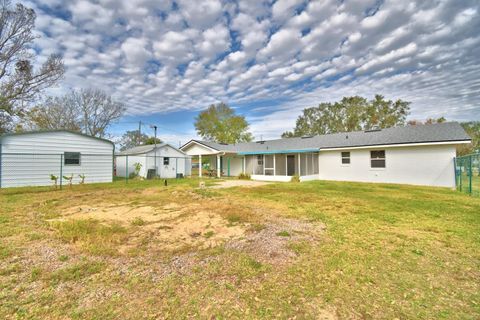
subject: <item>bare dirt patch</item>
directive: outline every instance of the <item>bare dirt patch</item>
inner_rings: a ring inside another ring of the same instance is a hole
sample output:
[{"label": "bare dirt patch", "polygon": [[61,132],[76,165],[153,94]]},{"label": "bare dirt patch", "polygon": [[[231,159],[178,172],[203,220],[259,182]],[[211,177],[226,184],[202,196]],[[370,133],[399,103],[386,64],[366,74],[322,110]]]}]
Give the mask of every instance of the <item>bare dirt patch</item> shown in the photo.
[{"label": "bare dirt patch", "polygon": [[214,189],[218,189],[234,187],[256,187],[271,184],[270,182],[261,181],[247,180],[223,180],[225,181],[221,181],[213,186],[209,187],[210,188]]}]

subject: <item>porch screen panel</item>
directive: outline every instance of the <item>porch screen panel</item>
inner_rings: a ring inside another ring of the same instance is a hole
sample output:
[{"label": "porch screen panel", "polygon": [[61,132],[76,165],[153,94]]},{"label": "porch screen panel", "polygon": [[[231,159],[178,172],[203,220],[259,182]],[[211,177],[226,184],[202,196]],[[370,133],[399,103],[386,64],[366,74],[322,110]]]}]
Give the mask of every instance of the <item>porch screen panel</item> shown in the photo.
[{"label": "porch screen panel", "polygon": [[256,159],[256,157],[254,156],[246,156],[245,160],[246,162],[245,173],[250,175],[254,174],[254,167]]},{"label": "porch screen panel", "polygon": [[254,159],[254,174],[257,175],[263,175],[264,173],[264,160],[263,155],[256,155]]},{"label": "porch screen panel", "polygon": [[300,159],[300,176],[305,176],[306,174],[306,155],[305,153],[301,153],[300,155],[299,153]]},{"label": "porch screen panel", "polygon": [[315,174],[319,174],[319,155],[318,153],[314,153],[313,156],[313,162],[314,168],[313,173]]},{"label": "porch screen panel", "polygon": [[287,174],[286,167],[286,155],[284,154],[276,154],[275,157],[275,174],[277,175],[281,175],[285,176]]},{"label": "porch screen panel", "polygon": [[274,166],[273,155],[264,155],[264,161],[265,171],[265,175],[274,175]]}]

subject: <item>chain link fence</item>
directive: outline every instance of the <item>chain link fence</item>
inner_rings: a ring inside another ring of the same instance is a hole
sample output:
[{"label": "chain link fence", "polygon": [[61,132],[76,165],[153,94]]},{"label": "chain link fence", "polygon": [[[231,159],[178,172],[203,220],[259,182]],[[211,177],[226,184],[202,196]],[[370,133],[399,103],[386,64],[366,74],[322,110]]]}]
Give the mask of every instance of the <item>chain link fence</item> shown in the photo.
[{"label": "chain link fence", "polygon": [[118,155],[115,157],[114,174],[117,178],[124,178],[127,183],[129,179],[152,179],[159,178],[163,179],[182,178],[192,175],[192,162],[190,157],[182,157],[138,155]]},{"label": "chain link fence", "polygon": [[0,153],[0,188],[20,187],[31,186],[54,186],[61,188],[66,185],[73,184],[113,182],[113,154],[86,154],[75,152],[66,152],[61,154],[17,153]]},{"label": "chain link fence", "polygon": [[478,154],[474,154],[458,157],[455,160],[455,169],[456,187],[458,191],[462,192],[467,193],[474,196],[480,196],[480,153],[476,153]]}]

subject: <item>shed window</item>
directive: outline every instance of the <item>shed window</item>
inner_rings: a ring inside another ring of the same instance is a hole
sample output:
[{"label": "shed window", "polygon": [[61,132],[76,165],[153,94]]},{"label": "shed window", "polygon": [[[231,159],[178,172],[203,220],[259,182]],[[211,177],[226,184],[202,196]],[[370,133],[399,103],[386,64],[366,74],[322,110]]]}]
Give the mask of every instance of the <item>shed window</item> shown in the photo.
[{"label": "shed window", "polygon": [[80,165],[80,153],[78,152],[64,152],[64,165]]},{"label": "shed window", "polygon": [[169,165],[169,157],[164,157],[163,160],[163,164],[165,165]]},{"label": "shed window", "polygon": [[386,164],[385,154],[385,150],[374,150],[376,151],[371,151],[371,168],[385,168]]},{"label": "shed window", "polygon": [[342,164],[350,164],[350,152],[341,152],[341,160]]}]

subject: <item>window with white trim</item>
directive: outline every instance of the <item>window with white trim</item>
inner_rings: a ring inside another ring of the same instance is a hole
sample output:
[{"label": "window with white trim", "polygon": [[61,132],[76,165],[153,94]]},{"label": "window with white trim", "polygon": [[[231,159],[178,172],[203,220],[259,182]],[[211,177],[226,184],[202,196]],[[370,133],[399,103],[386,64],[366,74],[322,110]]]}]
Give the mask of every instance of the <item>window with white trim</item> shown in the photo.
[{"label": "window with white trim", "polygon": [[385,150],[372,150],[371,152],[370,150],[371,160],[371,168],[384,168],[386,167],[386,163]]},{"label": "window with white trim", "polygon": [[344,165],[350,164],[350,152],[341,152],[341,163]]},{"label": "window with white trim", "polygon": [[80,165],[80,161],[81,155],[79,152],[64,152],[64,164],[65,166],[72,165]]}]

